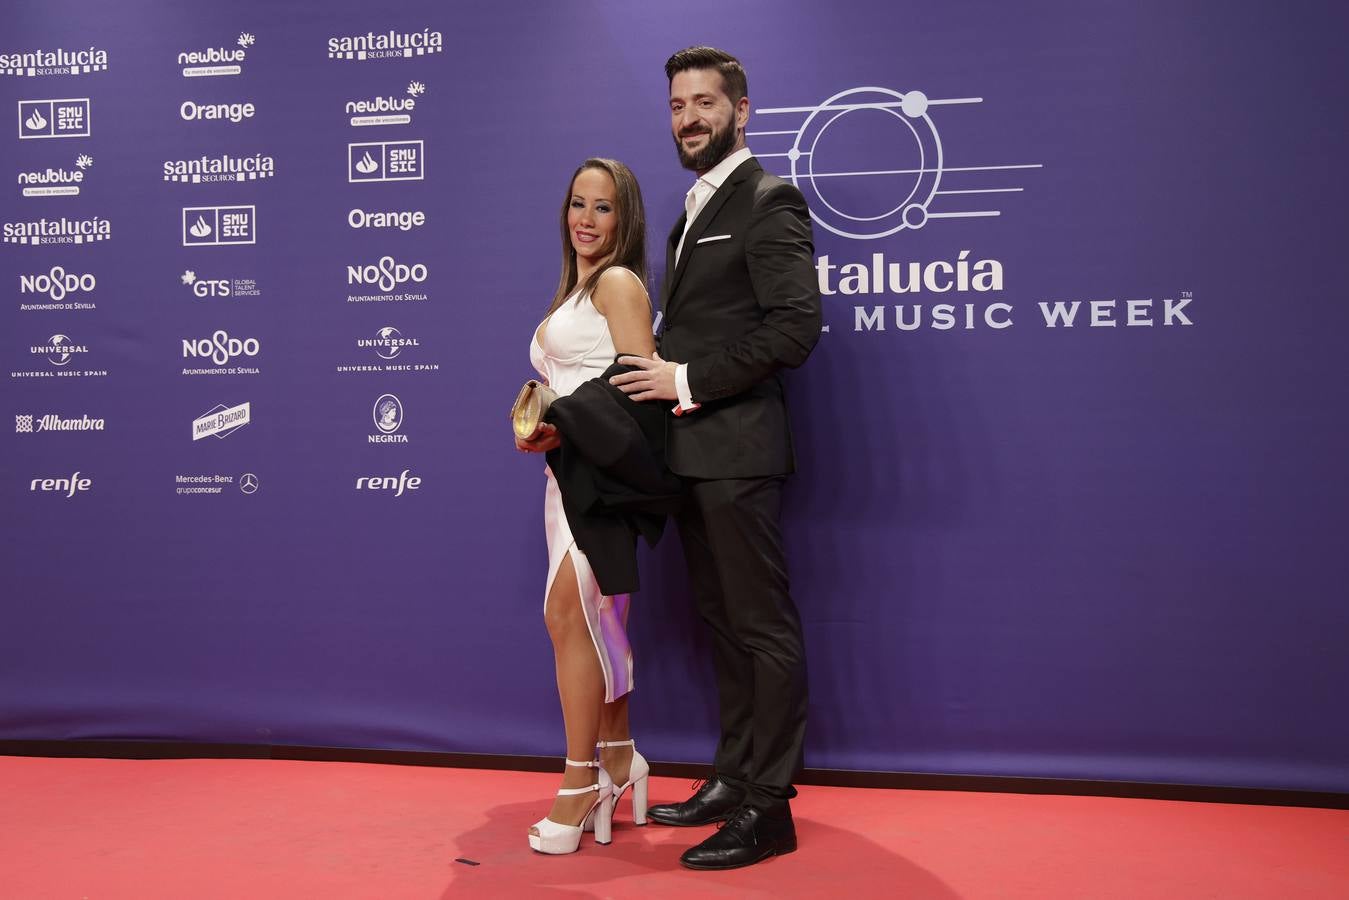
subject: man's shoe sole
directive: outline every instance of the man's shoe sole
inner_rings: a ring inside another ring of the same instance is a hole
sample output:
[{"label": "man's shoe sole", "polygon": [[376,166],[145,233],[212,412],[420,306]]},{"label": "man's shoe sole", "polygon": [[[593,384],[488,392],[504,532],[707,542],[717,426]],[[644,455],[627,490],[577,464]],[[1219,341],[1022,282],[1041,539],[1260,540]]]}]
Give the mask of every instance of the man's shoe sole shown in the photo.
[{"label": "man's shoe sole", "polygon": [[793,840],[789,846],[781,846],[772,850],[757,858],[749,861],[736,863],[731,865],[703,865],[687,862],[680,858],[680,864],[686,868],[694,870],[727,870],[745,867],[759,863],[771,857],[785,855],[797,850],[797,843]]},{"label": "man's shoe sole", "polygon": [[647,821],[673,827],[700,827],[724,822],[729,818],[729,813],[714,818],[693,822],[666,821],[652,814],[648,811]]}]

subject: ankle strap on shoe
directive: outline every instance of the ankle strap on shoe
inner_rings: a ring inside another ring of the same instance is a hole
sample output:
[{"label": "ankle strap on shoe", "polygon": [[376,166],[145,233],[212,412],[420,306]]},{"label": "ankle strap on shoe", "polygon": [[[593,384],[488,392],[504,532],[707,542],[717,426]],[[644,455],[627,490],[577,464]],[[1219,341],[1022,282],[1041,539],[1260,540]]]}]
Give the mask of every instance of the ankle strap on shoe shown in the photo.
[{"label": "ankle strap on shoe", "polygon": [[593,760],[587,761],[576,761],[566,757],[565,762],[567,766],[590,768],[596,768],[600,765],[598,762]]},{"label": "ankle strap on shoe", "polygon": [[631,746],[635,749],[635,739],[628,739],[620,741],[599,741],[596,745],[597,749],[603,749],[617,747]]},{"label": "ankle strap on shoe", "polygon": [[557,796],[573,796],[601,790],[601,785],[598,783],[582,788],[562,788],[557,791]]}]

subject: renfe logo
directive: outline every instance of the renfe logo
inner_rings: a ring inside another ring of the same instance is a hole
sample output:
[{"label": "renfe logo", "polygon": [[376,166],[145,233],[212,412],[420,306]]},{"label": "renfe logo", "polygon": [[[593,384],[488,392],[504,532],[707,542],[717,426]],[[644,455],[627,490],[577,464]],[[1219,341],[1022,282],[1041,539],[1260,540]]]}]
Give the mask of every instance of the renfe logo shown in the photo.
[{"label": "renfe logo", "polygon": [[68,499],[74,497],[77,492],[84,492],[91,489],[91,478],[81,477],[81,472],[77,471],[70,476],[63,478],[34,478],[30,483],[30,492],[63,492]]},{"label": "renfe logo", "polygon": [[424,141],[418,140],[348,144],[349,168],[348,180],[352,183],[364,182],[424,180]]},{"label": "renfe logo", "polygon": [[356,490],[385,491],[393,491],[395,497],[401,497],[405,490],[419,490],[422,482],[421,476],[409,476],[410,470],[404,469],[399,476],[364,476],[356,478]]}]

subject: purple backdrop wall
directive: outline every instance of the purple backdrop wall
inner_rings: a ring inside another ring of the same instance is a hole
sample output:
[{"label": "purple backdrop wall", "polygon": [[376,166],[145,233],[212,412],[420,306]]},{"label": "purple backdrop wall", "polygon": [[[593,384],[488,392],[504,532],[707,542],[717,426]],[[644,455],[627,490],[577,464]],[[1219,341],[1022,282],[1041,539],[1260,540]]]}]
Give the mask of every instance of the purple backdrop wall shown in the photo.
[{"label": "purple backdrop wall", "polygon": [[[4,406],[17,425],[3,440],[3,626],[0,630],[0,739],[172,739],[517,753],[562,751],[542,605],[541,464],[512,452],[503,411],[528,369],[525,344],[556,283],[556,214],[567,173],[588,154],[623,158],[641,178],[657,247],[689,184],[669,145],[661,64],[674,48],[707,41],[738,52],[750,72],[752,146],[772,171],[795,175],[813,206],[828,333],[792,385],[801,471],[790,489],[788,528],[796,595],[806,623],[812,698],[807,764],[819,767],[1132,779],[1349,791],[1349,734],[1340,697],[1349,678],[1343,341],[1348,321],[1336,275],[1346,201],[1342,4],[1306,3],[1297,17],[1215,3],[881,3],[489,4],[243,3],[196,9],[142,2],[22,3],[3,12],[0,90],[14,117],[1,143]],[[715,730],[710,665],[672,539],[645,559],[646,590],[635,603],[636,732],[648,757],[708,760]],[[347,37],[395,32],[430,48],[398,58],[343,58]],[[249,424],[221,437],[193,421],[247,403]],[[393,441],[383,441],[371,409],[390,393],[403,410]],[[107,230],[106,240],[24,244],[34,231]],[[422,213],[424,224],[369,228],[355,211]],[[381,257],[408,268],[406,281],[379,287]],[[264,174],[220,184],[208,172],[223,165]],[[357,479],[405,474],[401,494]],[[351,125],[352,117],[410,115],[408,123]],[[238,74],[184,75],[199,66],[238,66]]]}]

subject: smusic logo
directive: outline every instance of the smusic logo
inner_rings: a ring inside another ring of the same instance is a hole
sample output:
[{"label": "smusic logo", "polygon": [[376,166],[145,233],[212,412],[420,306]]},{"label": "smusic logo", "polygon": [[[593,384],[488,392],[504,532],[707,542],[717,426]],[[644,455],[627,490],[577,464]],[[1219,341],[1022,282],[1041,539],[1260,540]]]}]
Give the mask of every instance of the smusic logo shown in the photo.
[{"label": "smusic logo", "polygon": [[182,246],[214,246],[252,244],[256,242],[255,223],[255,206],[223,206],[182,208]]},{"label": "smusic logo", "polygon": [[103,71],[108,69],[108,52],[92,46],[87,49],[77,50],[57,49],[51,50],[39,49],[27,51],[0,53],[0,75],[27,77],[54,75],[75,75]]},{"label": "smusic logo", "polygon": [[93,158],[85,154],[81,154],[75,159],[73,170],[50,168],[41,171],[23,172],[18,175],[18,183],[24,186],[22,192],[24,197],[72,196],[80,194],[80,184],[85,178],[85,170],[93,165]]},{"label": "smusic logo", "polygon": [[426,88],[424,83],[417,81],[411,81],[406,88],[407,97],[379,96],[372,99],[346,102],[345,109],[351,126],[360,127],[410,124],[412,120],[412,113],[417,104],[417,98],[425,93]]},{"label": "smusic logo", "polygon": [[19,139],[90,137],[90,101],[87,97],[78,99],[24,100],[18,101]]},{"label": "smusic logo", "polygon": [[218,404],[192,422],[192,440],[194,441],[213,436],[219,439],[223,439],[251,422],[251,409],[249,401],[236,406],[228,407]]},{"label": "smusic logo", "polygon": [[419,32],[398,32],[391,30],[386,33],[368,32],[364,34],[329,38],[327,43],[328,57],[332,59],[364,60],[407,58],[441,52],[444,42],[442,32],[424,29]]},{"label": "smusic logo", "polygon": [[246,59],[247,49],[255,43],[255,35],[245,32],[240,34],[236,41],[239,49],[214,47],[203,50],[178,53],[177,64],[183,66],[182,73],[183,77],[204,77],[238,75],[242,70],[240,64]]},{"label": "smusic logo", "polygon": [[167,161],[163,163],[163,181],[183,183],[234,183],[269,178],[275,174],[275,162],[273,157],[260,154],[238,157],[225,154],[216,157],[203,156],[195,159]]},{"label": "smusic logo", "polygon": [[74,220],[65,218],[49,219],[45,218],[24,222],[6,222],[3,226],[3,242],[34,245],[43,244],[82,244],[110,239],[111,229],[109,220],[98,218]]},{"label": "smusic logo", "polygon": [[372,409],[374,423],[379,433],[368,435],[368,443],[409,443],[408,435],[397,433],[403,424],[404,412],[401,402],[397,396],[392,394],[382,394],[376,401]]},{"label": "smusic logo", "polygon": [[424,141],[412,140],[348,144],[348,181],[352,183],[368,182],[424,180]]}]

